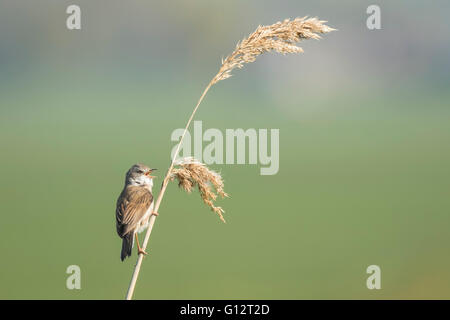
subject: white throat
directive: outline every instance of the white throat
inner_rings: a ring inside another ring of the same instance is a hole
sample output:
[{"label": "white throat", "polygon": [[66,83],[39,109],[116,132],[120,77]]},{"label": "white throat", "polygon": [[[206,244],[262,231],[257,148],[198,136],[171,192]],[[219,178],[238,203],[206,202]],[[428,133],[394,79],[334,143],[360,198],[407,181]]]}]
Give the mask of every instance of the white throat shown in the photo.
[{"label": "white throat", "polygon": [[136,186],[142,186],[146,187],[151,191],[152,191],[153,183],[153,179],[145,175],[142,175],[136,178],[131,178],[129,182],[130,182],[131,185]]}]

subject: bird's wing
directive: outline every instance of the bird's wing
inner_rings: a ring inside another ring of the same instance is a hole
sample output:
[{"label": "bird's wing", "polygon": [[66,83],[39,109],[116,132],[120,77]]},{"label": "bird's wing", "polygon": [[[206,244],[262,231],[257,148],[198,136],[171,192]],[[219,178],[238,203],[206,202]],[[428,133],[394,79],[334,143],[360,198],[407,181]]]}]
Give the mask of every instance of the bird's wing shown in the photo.
[{"label": "bird's wing", "polygon": [[149,190],[143,187],[133,186],[127,186],[122,192],[117,200],[116,211],[116,226],[118,235],[123,238],[128,233],[136,228],[138,223],[148,210],[153,200],[153,196]]}]

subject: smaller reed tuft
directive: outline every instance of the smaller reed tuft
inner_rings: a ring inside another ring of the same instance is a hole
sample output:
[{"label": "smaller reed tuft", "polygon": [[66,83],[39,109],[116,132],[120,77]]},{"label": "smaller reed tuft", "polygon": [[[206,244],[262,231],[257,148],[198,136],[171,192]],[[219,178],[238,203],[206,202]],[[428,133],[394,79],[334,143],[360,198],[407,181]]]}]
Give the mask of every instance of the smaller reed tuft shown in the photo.
[{"label": "smaller reed tuft", "polygon": [[171,173],[170,179],[172,182],[175,178],[178,182],[178,186],[183,189],[188,193],[191,193],[193,189],[196,185],[204,203],[210,207],[212,211],[218,215],[221,221],[226,222],[223,216],[224,210],[220,207],[215,206],[214,202],[219,195],[222,199],[229,196],[224,190],[224,184],[223,179],[220,174],[210,169],[204,164],[191,157],[187,157],[176,161],[173,169]]}]

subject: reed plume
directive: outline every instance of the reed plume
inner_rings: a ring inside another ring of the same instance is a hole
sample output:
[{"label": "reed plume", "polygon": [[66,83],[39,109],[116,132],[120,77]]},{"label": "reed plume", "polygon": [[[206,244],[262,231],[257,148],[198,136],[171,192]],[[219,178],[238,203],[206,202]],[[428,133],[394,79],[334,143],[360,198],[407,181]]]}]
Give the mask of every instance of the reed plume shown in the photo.
[{"label": "reed plume", "polygon": [[286,19],[282,22],[278,22],[268,26],[260,26],[248,37],[237,43],[235,50],[227,57],[222,61],[222,65],[218,73],[211,82],[213,84],[231,77],[231,71],[236,68],[242,69],[244,64],[254,62],[258,56],[266,52],[274,51],[282,54],[295,53],[300,53],[304,50],[295,44],[305,39],[321,39],[319,33],[326,33],[336,30],[324,24],[327,21],[322,21],[315,18],[311,18],[303,17],[292,20]]},{"label": "reed plume", "polygon": [[[231,77],[231,71],[237,68],[243,68],[244,64],[254,62],[258,56],[264,53],[273,51],[284,54],[293,53],[300,53],[304,51],[295,44],[305,39],[320,39],[320,34],[327,33],[335,30],[316,18],[302,18],[289,19],[267,26],[260,26],[251,34],[237,44],[235,50],[223,60],[219,71],[212,79],[204,90],[188,120],[162,184],[160,192],[154,206],[154,211],[159,213],[159,208],[169,182],[176,178],[186,191],[191,191],[195,183],[199,188],[203,201],[215,211],[223,221],[223,209],[214,206],[213,201],[216,195],[206,187],[210,183],[214,184],[214,178],[205,166],[201,164],[187,164],[179,168],[175,168],[179,151],[189,127],[200,105],[210,88],[218,82]],[[137,261],[127,293],[126,299],[131,300],[140,270],[144,255],[140,254]],[[142,247],[145,251],[157,216],[152,215],[150,219],[149,224]],[[220,196],[223,191],[223,182],[216,177],[219,189],[215,188]],[[207,176],[206,181],[202,174]]]}]

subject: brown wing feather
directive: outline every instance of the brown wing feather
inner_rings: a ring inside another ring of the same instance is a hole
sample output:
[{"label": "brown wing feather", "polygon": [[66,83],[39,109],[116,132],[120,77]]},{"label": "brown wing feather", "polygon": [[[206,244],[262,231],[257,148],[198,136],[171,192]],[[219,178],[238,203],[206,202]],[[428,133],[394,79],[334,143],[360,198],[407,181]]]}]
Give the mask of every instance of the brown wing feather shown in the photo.
[{"label": "brown wing feather", "polygon": [[150,191],[144,187],[132,186],[127,186],[122,192],[117,200],[116,209],[116,227],[118,235],[122,238],[131,231],[135,229],[139,221],[143,217],[153,201],[153,197]]}]

